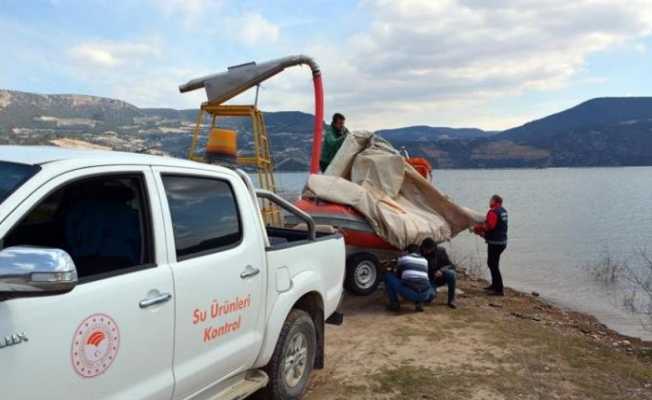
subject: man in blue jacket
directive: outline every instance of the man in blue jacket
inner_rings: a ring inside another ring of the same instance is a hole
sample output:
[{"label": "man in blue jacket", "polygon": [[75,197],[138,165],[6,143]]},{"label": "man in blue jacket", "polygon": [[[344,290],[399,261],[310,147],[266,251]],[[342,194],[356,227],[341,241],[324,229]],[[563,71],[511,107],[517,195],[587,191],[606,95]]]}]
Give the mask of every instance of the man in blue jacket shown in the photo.
[{"label": "man in blue jacket", "polygon": [[496,194],[491,197],[485,223],[477,224],[474,228],[475,233],[484,237],[488,248],[488,252],[487,263],[491,273],[491,285],[485,288],[491,295],[500,296],[504,295],[503,281],[499,266],[500,262],[500,258],[507,245],[508,217],[507,211],[503,206],[503,201],[502,197]]}]

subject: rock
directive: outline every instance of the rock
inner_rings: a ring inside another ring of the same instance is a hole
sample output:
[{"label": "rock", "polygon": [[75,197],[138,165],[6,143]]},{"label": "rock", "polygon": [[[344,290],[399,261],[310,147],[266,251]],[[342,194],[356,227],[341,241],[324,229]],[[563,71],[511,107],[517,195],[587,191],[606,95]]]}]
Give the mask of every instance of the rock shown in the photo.
[{"label": "rock", "polygon": [[535,291],[531,292],[531,295],[535,297],[539,297],[540,295],[540,293]]},{"label": "rock", "polygon": [[631,346],[631,342],[628,340],[623,340],[621,343],[622,345],[627,346]]},{"label": "rock", "polygon": [[542,321],[542,318],[538,316],[532,316],[526,315],[516,312],[512,312],[511,315],[515,316],[515,317],[523,319],[527,319],[539,322]]},{"label": "rock", "polygon": [[465,292],[464,291],[460,289],[456,289],[455,293],[456,293],[457,296],[464,296],[465,294]]},{"label": "rock", "polygon": [[489,303],[489,306],[496,308],[502,308],[503,306],[502,304],[494,303]]}]

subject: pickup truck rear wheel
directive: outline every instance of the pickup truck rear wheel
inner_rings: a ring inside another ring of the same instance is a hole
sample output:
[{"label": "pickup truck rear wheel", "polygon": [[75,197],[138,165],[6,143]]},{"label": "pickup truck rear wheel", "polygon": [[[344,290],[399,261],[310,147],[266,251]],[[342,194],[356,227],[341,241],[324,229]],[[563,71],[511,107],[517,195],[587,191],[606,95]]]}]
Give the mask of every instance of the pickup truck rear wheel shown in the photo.
[{"label": "pickup truck rear wheel", "polygon": [[275,400],[291,400],[300,399],[304,393],[315,362],[317,343],[317,332],[313,320],[306,311],[295,309],[290,312],[283,326],[271,360],[265,369],[270,378],[270,382],[265,390],[264,398]]},{"label": "pickup truck rear wheel", "polygon": [[354,294],[362,296],[366,296],[372,294],[377,288],[382,278],[378,259],[373,254],[367,253],[355,253],[348,257],[346,263],[346,270],[345,287]]}]

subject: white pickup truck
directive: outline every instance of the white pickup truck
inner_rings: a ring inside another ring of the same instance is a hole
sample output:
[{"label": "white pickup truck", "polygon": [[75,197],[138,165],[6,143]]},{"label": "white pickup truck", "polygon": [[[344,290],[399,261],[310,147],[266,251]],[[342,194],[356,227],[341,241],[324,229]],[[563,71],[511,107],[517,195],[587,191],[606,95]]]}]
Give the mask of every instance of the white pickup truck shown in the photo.
[{"label": "white pickup truck", "polygon": [[[341,323],[341,315],[336,310],[341,298],[345,267],[345,245],[340,234],[318,235],[310,218],[272,193],[257,191],[244,173],[210,165],[169,158],[115,152],[66,150],[48,147],[0,146],[0,398],[9,400],[110,399],[239,399],[254,393],[272,399],[296,399],[303,396],[311,370],[324,366],[324,322]],[[307,231],[265,227],[256,197],[262,196],[306,220]]]}]

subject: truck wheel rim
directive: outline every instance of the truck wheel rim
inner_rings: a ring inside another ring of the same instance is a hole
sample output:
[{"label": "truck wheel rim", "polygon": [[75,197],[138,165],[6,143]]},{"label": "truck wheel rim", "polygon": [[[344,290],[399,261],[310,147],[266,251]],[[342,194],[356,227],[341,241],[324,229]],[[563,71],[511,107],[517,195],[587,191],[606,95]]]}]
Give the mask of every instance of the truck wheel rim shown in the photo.
[{"label": "truck wheel rim", "polygon": [[371,288],[376,280],[376,270],[375,266],[372,262],[368,261],[364,261],[359,263],[355,271],[355,278],[356,284],[359,288],[363,289],[367,289]]},{"label": "truck wheel rim", "polygon": [[302,379],[307,369],[308,355],[308,341],[305,335],[298,331],[290,340],[286,352],[283,371],[285,380],[288,387],[296,387]]}]

